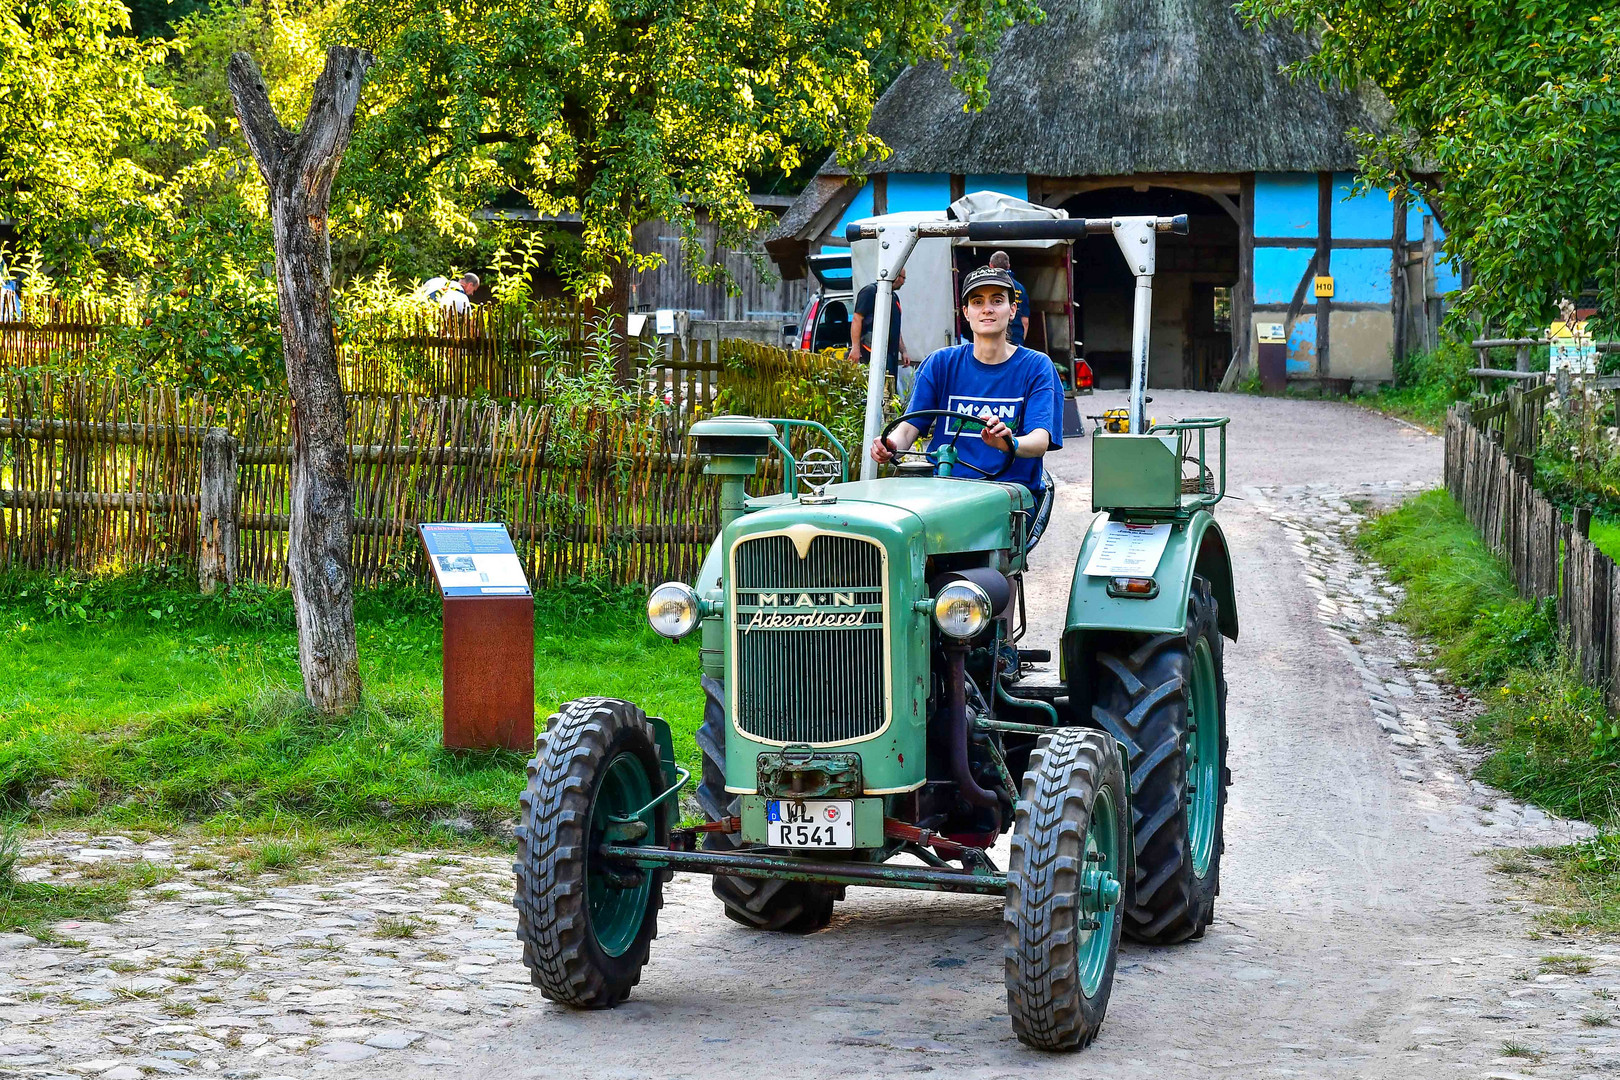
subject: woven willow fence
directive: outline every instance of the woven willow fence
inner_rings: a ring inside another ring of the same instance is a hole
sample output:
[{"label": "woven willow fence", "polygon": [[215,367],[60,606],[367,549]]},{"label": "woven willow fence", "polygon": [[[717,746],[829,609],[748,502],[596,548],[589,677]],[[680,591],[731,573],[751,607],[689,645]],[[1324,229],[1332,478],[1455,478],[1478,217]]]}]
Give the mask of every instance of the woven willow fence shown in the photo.
[{"label": "woven willow fence", "polygon": [[[468,397],[537,401],[544,398],[546,379],[612,347],[602,332],[606,327],[590,309],[573,304],[551,302],[522,309],[481,306],[462,312],[425,308],[339,327],[338,340],[340,377],[348,393]],[[81,372],[108,335],[137,318],[137,312],[47,298],[30,298],[19,321],[0,321],[0,370],[12,373],[49,367],[65,371]],[[645,337],[630,342],[636,367],[660,362],[656,339]]]},{"label": "woven willow fence", "polygon": [[[716,490],[685,445],[685,421],[666,408],[621,414],[398,396],[351,398],[349,419],[355,520],[353,562],[357,584],[420,579],[424,568],[414,526],[424,520],[488,520],[506,523],[535,584],[588,576],[643,583],[693,576],[717,525]],[[182,399],[160,390],[135,391],[117,382],[15,377],[0,382],[0,565],[51,570],[106,571],[158,564],[194,566],[205,546],[198,513],[222,504],[235,565],[217,576],[273,584],[285,583],[290,475],[289,402],[279,394]],[[205,469],[204,448],[211,436],[227,461]]]},{"label": "woven willow fence", "polygon": [[1534,381],[1474,407],[1455,404],[1448,413],[1445,428],[1445,482],[1489,548],[1508,563],[1521,596],[1534,601],[1556,596],[1558,621],[1570,652],[1589,684],[1603,691],[1612,710],[1620,707],[1620,570],[1586,536],[1590,512],[1577,512],[1575,523],[1565,522],[1560,510],[1534,488],[1531,461],[1542,415],[1554,387],[1548,382]]}]

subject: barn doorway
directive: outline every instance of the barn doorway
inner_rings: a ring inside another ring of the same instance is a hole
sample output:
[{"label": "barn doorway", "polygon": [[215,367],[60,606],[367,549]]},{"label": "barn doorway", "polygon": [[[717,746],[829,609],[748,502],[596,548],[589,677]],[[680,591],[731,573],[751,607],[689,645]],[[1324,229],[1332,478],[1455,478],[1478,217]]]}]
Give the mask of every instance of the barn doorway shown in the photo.
[{"label": "barn doorway", "polygon": [[[1150,339],[1148,386],[1155,388],[1216,389],[1232,358],[1232,302],[1239,275],[1238,223],[1214,200],[1199,193],[1155,186],[1142,191],[1122,186],[1077,194],[1060,205],[1072,217],[1105,217],[1117,215],[1190,215],[1190,234],[1159,236]],[[1099,388],[1116,389],[1128,387],[1134,281],[1115,244],[1100,238],[1074,246],[1074,293],[1077,337]]]}]

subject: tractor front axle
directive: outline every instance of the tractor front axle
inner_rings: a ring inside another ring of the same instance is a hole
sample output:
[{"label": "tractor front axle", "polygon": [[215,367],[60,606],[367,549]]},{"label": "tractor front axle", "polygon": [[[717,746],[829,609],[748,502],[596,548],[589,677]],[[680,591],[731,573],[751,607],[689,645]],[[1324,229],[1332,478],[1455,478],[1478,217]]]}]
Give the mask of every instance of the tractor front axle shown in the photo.
[{"label": "tractor front axle", "polygon": [[793,880],[830,884],[904,888],[1000,896],[1005,893],[1007,880],[1005,873],[884,864],[827,861],[755,851],[736,852],[682,851],[665,848],[606,844],[597,850],[604,859],[623,861],[644,869],[659,868],[752,878]]}]

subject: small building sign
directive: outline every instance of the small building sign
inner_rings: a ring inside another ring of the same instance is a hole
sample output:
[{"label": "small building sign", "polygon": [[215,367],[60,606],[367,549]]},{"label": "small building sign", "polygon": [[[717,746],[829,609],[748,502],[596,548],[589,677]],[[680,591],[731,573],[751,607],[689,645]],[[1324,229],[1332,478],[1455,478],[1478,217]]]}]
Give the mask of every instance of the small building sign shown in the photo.
[{"label": "small building sign", "polygon": [[1285,324],[1280,322],[1258,324],[1258,341],[1262,344],[1282,344],[1286,343]]},{"label": "small building sign", "polygon": [[1334,296],[1334,279],[1330,276],[1315,276],[1314,281],[1314,295],[1319,298],[1330,298]]},{"label": "small building sign", "polygon": [[1598,355],[1594,340],[1587,331],[1587,322],[1582,319],[1571,326],[1563,320],[1554,321],[1548,329],[1547,336],[1550,342],[1549,357],[1549,370],[1555,372],[1561,369],[1567,369],[1574,374],[1596,374]]}]

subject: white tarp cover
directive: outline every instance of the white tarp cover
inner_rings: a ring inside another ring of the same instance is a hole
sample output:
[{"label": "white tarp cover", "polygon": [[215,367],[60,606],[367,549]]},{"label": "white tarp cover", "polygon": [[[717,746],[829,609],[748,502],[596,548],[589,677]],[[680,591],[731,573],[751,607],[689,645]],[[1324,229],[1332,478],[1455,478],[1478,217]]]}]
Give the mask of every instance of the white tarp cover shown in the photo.
[{"label": "white tarp cover", "polygon": [[[949,212],[956,220],[977,221],[1033,220],[1065,220],[1068,216],[1066,211],[1037,204],[999,192],[983,190],[967,194],[950,204]],[[1049,248],[1068,242],[1059,240],[1028,240],[1014,241],[1002,240],[981,242],[998,247]],[[963,238],[956,243],[965,245],[974,243]]]},{"label": "white tarp cover", "polygon": [[[952,274],[951,245],[967,243],[966,239],[920,238],[907,262],[907,281],[898,294],[902,307],[902,335],[913,359],[918,361],[936,349],[955,343],[956,299]],[[1068,213],[988,190],[968,194],[951,204],[950,211],[956,220],[994,220],[1067,219]],[[876,280],[878,240],[866,239],[851,243],[852,285],[856,291]],[[940,212],[909,211],[860,219],[859,224],[893,224],[945,220],[946,214]],[[1055,240],[1001,241],[985,244],[998,248],[1053,248],[1069,242]],[[1029,281],[1036,299],[1044,298],[1046,292],[1037,281]],[[1063,291],[1054,295],[1066,296],[1066,282],[1059,282]]]}]

